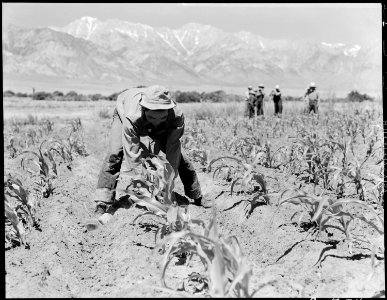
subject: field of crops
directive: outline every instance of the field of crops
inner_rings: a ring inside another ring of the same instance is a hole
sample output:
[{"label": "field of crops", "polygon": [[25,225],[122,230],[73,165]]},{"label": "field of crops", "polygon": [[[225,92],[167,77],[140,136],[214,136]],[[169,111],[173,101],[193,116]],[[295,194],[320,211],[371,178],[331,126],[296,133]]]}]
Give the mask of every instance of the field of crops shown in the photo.
[{"label": "field of crops", "polygon": [[103,101],[75,103],[8,98],[3,100],[4,116],[4,140],[5,246],[6,297],[290,297],[344,297],[348,298],[381,297],[385,296],[384,223],[384,167],[383,112],[381,102],[366,102],[355,104],[323,102],[319,116],[302,114],[302,103],[285,103],[283,118],[273,116],[272,103],[266,104],[265,117],[243,119],[243,103],[213,104],[200,103],[179,105],[185,114],[186,127],[181,146],[194,163],[204,194],[214,202],[214,210],[188,204],[180,179],[173,182],[171,169],[163,157],[150,157],[143,160],[143,174],[127,187],[124,176],[119,182],[120,205],[109,222],[97,230],[87,230],[85,222],[94,217],[92,197],[103,158],[106,154],[114,102]]}]

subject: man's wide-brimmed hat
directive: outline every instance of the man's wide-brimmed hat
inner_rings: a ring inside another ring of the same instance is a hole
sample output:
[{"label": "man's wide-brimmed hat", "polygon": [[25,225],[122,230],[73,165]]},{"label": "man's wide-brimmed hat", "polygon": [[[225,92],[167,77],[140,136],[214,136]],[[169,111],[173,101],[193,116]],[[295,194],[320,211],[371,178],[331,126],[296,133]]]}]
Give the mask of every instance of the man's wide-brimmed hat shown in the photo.
[{"label": "man's wide-brimmed hat", "polygon": [[157,110],[170,109],[176,106],[175,102],[172,98],[170,93],[168,89],[162,86],[158,85],[153,85],[146,88],[136,96],[140,98],[139,101],[140,105],[151,110]]},{"label": "man's wide-brimmed hat", "polygon": [[315,82],[311,82],[310,85],[311,89],[312,87],[315,88],[316,86]]},{"label": "man's wide-brimmed hat", "polygon": [[260,83],[258,87],[260,88],[264,88],[264,86],[261,82],[261,85]]}]

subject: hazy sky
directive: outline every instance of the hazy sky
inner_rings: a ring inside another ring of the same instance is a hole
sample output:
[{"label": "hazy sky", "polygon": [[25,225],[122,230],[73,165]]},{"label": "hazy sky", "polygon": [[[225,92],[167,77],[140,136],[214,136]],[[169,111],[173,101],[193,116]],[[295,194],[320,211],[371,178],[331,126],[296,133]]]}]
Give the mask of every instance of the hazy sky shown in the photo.
[{"label": "hazy sky", "polygon": [[28,28],[50,26],[63,26],[83,16],[91,16],[103,21],[114,18],[136,23],[141,23],[156,27],[164,27],[177,28],[187,23],[193,22],[211,25],[227,32],[249,31],[267,38],[301,39],[320,42],[355,44],[363,45],[377,39],[382,40],[382,3],[346,3],[308,4],[304,3],[294,4],[290,3],[278,4],[271,3],[267,4],[246,3],[242,4],[220,3],[201,3],[195,4],[171,3],[167,4],[163,3],[154,4],[150,3],[73,3],[69,4],[61,3],[2,3],[2,9],[3,25],[10,23]]}]

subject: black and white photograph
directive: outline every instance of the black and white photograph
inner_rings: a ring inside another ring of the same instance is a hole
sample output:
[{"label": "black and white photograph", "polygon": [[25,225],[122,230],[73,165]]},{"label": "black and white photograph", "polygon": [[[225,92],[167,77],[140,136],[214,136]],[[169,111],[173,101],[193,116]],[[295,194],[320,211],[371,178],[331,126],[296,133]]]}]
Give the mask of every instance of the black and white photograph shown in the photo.
[{"label": "black and white photograph", "polygon": [[2,2],[2,31],[5,263],[4,298],[310,298],[385,298],[384,196],[383,46],[384,6],[380,3],[88,3]]}]

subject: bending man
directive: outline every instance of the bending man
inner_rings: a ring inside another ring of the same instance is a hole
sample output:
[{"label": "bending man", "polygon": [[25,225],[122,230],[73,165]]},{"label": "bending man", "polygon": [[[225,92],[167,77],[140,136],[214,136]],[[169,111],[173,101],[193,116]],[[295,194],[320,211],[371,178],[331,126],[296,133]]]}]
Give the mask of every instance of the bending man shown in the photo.
[{"label": "bending man", "polygon": [[186,156],[182,153],[180,139],[184,132],[184,117],[181,111],[176,108],[176,104],[167,89],[161,86],[154,85],[146,88],[141,87],[128,89],[118,95],[116,107],[114,111],[110,135],[109,149],[101,167],[94,199],[97,212],[103,213],[112,205],[115,199],[115,191],[124,156],[126,161],[125,170],[131,174],[140,174],[141,168],[139,151],[147,152],[147,147],[139,139],[146,139],[156,155],[161,151],[166,154],[166,158],[174,169],[175,173],[179,175],[184,186],[185,195],[194,200],[194,204],[199,206],[210,207],[211,203],[203,198],[198,178],[193,166]]}]

